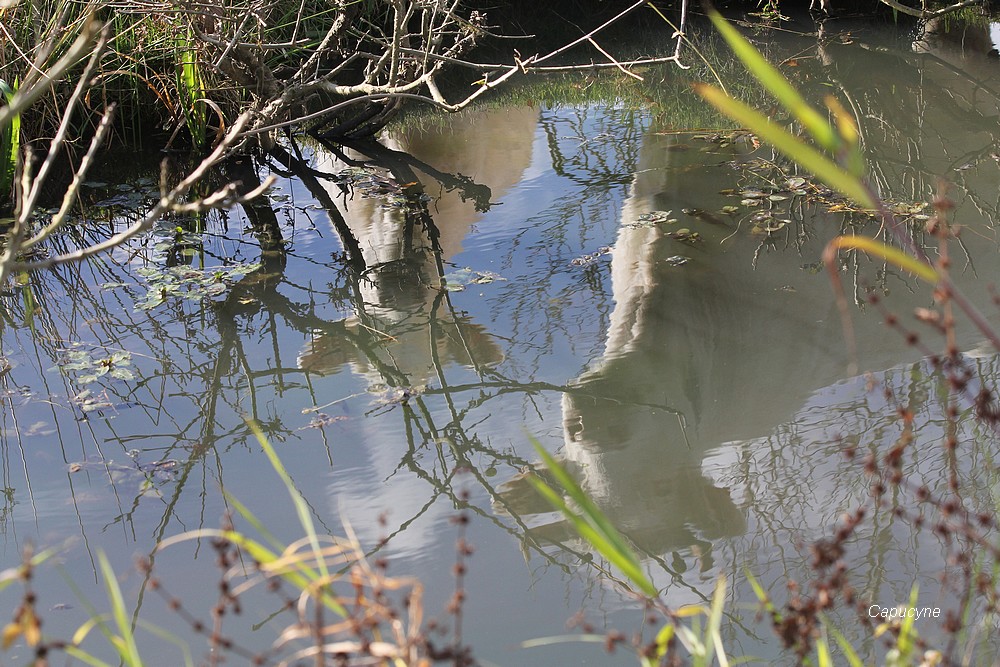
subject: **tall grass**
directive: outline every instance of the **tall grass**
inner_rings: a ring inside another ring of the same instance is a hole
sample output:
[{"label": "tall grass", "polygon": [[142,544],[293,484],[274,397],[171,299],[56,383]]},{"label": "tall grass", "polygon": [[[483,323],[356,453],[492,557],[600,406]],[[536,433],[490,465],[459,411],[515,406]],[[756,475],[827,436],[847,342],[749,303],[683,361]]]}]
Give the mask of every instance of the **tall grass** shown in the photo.
[{"label": "tall grass", "polygon": [[194,144],[202,149],[206,144],[207,125],[205,107],[207,93],[198,58],[198,52],[192,31],[188,30],[184,35],[177,38],[176,54],[177,68],[177,87],[180,97],[179,101],[186,125]]},{"label": "tall grass", "polygon": [[[20,126],[20,114],[14,114],[9,124],[0,128],[0,212],[11,207],[8,203],[13,201],[13,189],[19,152]],[[14,96],[14,89],[0,78],[0,97],[7,105]]]},{"label": "tall grass", "polygon": [[[156,546],[159,553],[191,540],[211,544],[220,570],[219,601],[210,611],[213,620],[201,620],[168,592],[169,583],[156,578],[149,562],[141,566],[150,590],[157,592],[196,636],[204,635],[211,655],[208,664],[292,665],[297,664],[391,665],[395,667],[427,667],[440,661],[458,667],[473,665],[468,649],[458,643],[458,612],[450,611],[456,618],[455,642],[444,648],[435,647],[423,622],[422,588],[418,580],[386,576],[384,558],[371,563],[353,536],[339,537],[318,532],[309,506],[274,449],[255,422],[248,422],[249,428],[290,498],[302,537],[285,545],[243,504],[229,495],[226,499],[248,528],[240,531],[227,518],[220,529],[195,530],[166,539]],[[51,550],[35,556],[26,555],[23,565],[0,573],[0,591],[19,581],[26,588],[13,619],[2,631],[2,651],[23,640],[40,657],[62,652],[76,662],[98,667],[114,664],[137,667],[149,664],[194,665],[192,643],[145,621],[132,613],[114,570],[104,553],[98,553],[99,578],[103,585],[108,611],[99,611],[70,581],[89,617],[67,640],[44,635],[38,601],[30,586],[35,569],[56,553]],[[242,599],[252,593],[276,595],[280,607],[291,620],[283,627],[278,613],[268,621],[276,629],[272,646],[256,653],[225,635],[222,618],[241,614]],[[147,634],[177,646],[180,655],[172,658],[158,650],[154,658],[143,646]],[[469,553],[463,545],[456,561],[461,564]],[[109,654],[115,657],[111,664],[101,657]],[[94,643],[103,636],[104,646]],[[462,532],[457,540],[464,545]]]}]

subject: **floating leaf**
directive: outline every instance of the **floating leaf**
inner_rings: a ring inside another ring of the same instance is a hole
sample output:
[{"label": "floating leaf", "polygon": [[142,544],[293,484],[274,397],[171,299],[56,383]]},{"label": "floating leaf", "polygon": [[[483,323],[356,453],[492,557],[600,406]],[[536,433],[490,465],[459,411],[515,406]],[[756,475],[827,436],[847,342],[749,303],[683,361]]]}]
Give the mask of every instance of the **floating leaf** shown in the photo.
[{"label": "floating leaf", "polygon": [[227,291],[229,285],[248,274],[261,268],[259,262],[225,267],[198,269],[188,266],[171,267],[164,269],[156,267],[144,267],[135,271],[149,282],[146,298],[135,305],[136,310],[150,310],[165,302],[168,297],[182,297],[188,300],[201,300],[207,297],[219,296]]},{"label": "floating leaf", "polygon": [[331,424],[337,423],[348,419],[348,417],[343,415],[333,416],[332,417],[324,413],[317,413],[315,417],[306,425],[296,430],[302,430],[314,428],[323,428]]},{"label": "floating leaf", "polygon": [[597,260],[602,256],[610,254],[613,249],[609,246],[603,246],[593,253],[576,258],[571,261],[571,265],[576,266],[584,266],[592,263]]},{"label": "floating leaf", "polygon": [[446,274],[442,277],[444,289],[448,291],[464,291],[466,285],[471,284],[486,284],[498,281],[503,281],[507,280],[497,273],[489,271],[474,271],[468,267]]},{"label": "floating leaf", "polygon": [[674,240],[692,244],[702,241],[701,235],[697,232],[693,232],[686,228],[683,228],[667,235]]}]

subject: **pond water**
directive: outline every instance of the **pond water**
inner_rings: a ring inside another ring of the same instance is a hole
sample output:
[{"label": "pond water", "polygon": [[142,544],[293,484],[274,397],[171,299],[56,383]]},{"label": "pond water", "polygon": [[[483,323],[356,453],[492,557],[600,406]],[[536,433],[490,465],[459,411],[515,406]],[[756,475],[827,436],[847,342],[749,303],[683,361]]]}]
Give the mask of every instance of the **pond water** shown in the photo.
[{"label": "pond water", "polygon": [[[902,316],[933,301],[919,281],[873,259],[846,255],[843,270],[863,374],[851,368],[835,297],[820,257],[828,240],[861,227],[865,216],[851,212],[744,132],[686,127],[625,95],[614,101],[478,109],[437,124],[409,124],[388,133],[381,145],[334,147],[300,140],[259,164],[232,165],[220,176],[250,182],[274,173],[280,180],[264,201],[244,210],[162,222],[153,233],[98,260],[31,276],[3,293],[0,355],[4,562],[13,566],[25,545],[59,546],[61,578],[49,564],[35,583],[47,632],[69,636],[87,617],[68,580],[102,608],[96,554],[106,551],[138,616],[188,638],[191,631],[131,566],[136,556],[151,558],[168,591],[205,618],[218,596],[215,554],[205,538],[153,552],[158,540],[201,528],[216,528],[235,498],[285,543],[302,536],[292,503],[244,421],[256,420],[280,456],[320,530],[342,535],[349,525],[366,550],[389,558],[391,573],[423,581],[428,615],[442,612],[453,594],[459,512],[471,517],[463,536],[475,547],[466,581],[463,637],[485,665],[635,664],[634,655],[579,642],[524,650],[523,640],[565,634],[567,621],[582,609],[597,628],[641,629],[642,610],[606,575],[610,570],[530,488],[524,475],[537,461],[529,434],[558,456],[633,544],[669,605],[709,600],[719,575],[728,578],[726,644],[733,655],[775,656],[779,643],[766,623],[757,621],[748,571],[782,600],[787,579],[809,580],[809,542],[831,534],[842,513],[870,502],[863,466],[840,455],[846,442],[865,451],[887,451],[906,431],[894,407],[907,404],[915,415],[904,470],[937,491],[946,489],[949,463],[940,444],[948,429],[939,375],[862,297],[870,287]],[[830,22],[818,34],[770,33],[769,54],[814,97],[834,93],[857,115],[874,181],[887,199],[919,225],[941,176],[949,181],[962,243],[951,247],[957,283],[985,309],[997,279],[1000,64],[989,55],[989,29],[970,29],[962,43],[933,26],[915,37]],[[860,526],[845,555],[858,595],[886,607],[904,603],[918,584],[921,606],[956,607],[956,592],[939,578],[947,556],[938,535],[881,511]],[[971,509],[996,509],[995,435],[973,419],[960,421],[961,473]],[[111,221],[90,226],[80,237],[99,238],[141,211],[154,171],[89,184],[88,213]],[[255,651],[274,641],[281,599],[263,595],[225,626],[227,633]],[[982,382],[996,381],[998,358],[964,322],[958,343]],[[849,632],[858,622],[844,609],[833,616]],[[9,656],[24,663],[29,650],[16,645]]]}]

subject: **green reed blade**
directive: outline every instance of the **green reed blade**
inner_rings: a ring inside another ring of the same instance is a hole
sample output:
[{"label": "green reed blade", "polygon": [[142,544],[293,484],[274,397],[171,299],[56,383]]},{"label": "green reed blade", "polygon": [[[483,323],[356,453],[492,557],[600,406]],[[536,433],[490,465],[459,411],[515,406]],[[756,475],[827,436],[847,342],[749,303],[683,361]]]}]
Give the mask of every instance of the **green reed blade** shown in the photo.
[{"label": "green reed blade", "polygon": [[709,17],[740,60],[761,84],[790,112],[794,115],[818,144],[830,152],[836,153],[842,145],[841,138],[828,121],[820,113],[810,106],[782,74],[761,55],[759,51],[715,10],[709,10]]},{"label": "green reed blade", "polygon": [[642,570],[638,557],[619,532],[559,463],[534,438],[528,437],[547,468],[561,488],[575,503],[579,511],[570,508],[560,495],[537,477],[531,476],[527,478],[534,488],[569,520],[578,534],[614,565],[638,588],[645,594],[654,598],[658,596],[658,591]]},{"label": "green reed blade", "polygon": [[[14,114],[11,118],[8,126],[0,129],[0,201],[11,192],[14,182],[19,151],[20,123],[20,114]],[[9,104],[14,96],[15,90],[4,81],[0,79],[0,93],[5,103]]]},{"label": "green reed blade", "polygon": [[122,593],[117,581],[116,575],[105,553],[102,551],[98,553],[99,563],[105,587],[112,610],[112,615],[120,635],[109,637],[124,662],[131,667],[141,667],[143,663],[138,650],[124,601]]},{"label": "green reed blade", "polygon": [[835,251],[844,248],[856,249],[881,258],[905,271],[911,272],[930,284],[935,285],[940,281],[941,276],[933,267],[911,256],[900,250],[869,237],[861,236],[840,236],[829,242],[828,248]]},{"label": "green reed blade", "polygon": [[755,133],[763,140],[812,173],[832,188],[868,208],[875,208],[875,203],[870,193],[861,180],[844,169],[814,148],[805,143],[757,111],[738,101],[727,96],[723,91],[706,84],[694,84],[696,92],[718,109]]}]

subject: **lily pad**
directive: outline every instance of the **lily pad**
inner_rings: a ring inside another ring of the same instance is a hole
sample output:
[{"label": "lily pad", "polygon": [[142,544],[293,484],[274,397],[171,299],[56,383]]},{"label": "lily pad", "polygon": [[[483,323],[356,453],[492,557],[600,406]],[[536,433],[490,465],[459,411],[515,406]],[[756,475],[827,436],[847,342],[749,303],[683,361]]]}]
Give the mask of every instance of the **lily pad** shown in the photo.
[{"label": "lily pad", "polygon": [[85,413],[111,408],[114,405],[105,398],[95,395],[88,389],[80,392],[71,398],[71,402],[81,409]]},{"label": "lily pad", "polygon": [[677,218],[670,217],[673,211],[655,211],[639,215],[634,222],[623,225],[627,228],[633,229],[648,228],[660,224],[672,224],[677,222]]},{"label": "lily pad", "polygon": [[701,236],[698,232],[693,232],[687,228],[683,228],[667,235],[675,240],[691,244],[697,243],[703,240]]},{"label": "lily pad", "polygon": [[82,386],[94,383],[105,376],[124,381],[130,381],[135,379],[133,372],[128,368],[131,364],[131,353],[124,351],[114,351],[106,356],[104,350],[84,349],[81,344],[73,344],[62,351],[62,355],[57,359],[58,369],[65,374],[73,374],[75,383]]},{"label": "lily pad", "polygon": [[236,282],[247,274],[257,270],[262,266],[258,263],[236,265],[231,267],[219,267],[200,269],[188,266],[179,266],[164,268],[149,266],[137,269],[136,273],[147,280],[148,285],[146,297],[135,305],[136,310],[150,310],[164,303],[171,297],[180,297],[190,300],[198,300],[224,294],[232,283]]},{"label": "lily pad", "polygon": [[486,271],[475,271],[467,267],[442,276],[443,288],[448,291],[464,291],[466,285],[473,284],[486,284],[498,281],[503,281],[507,280],[497,273]]},{"label": "lily pad", "polygon": [[647,222],[651,224],[654,224],[667,221],[670,217],[673,211],[654,211],[652,212],[645,213],[638,216],[637,221],[642,222]]},{"label": "lily pad", "polygon": [[323,428],[329,425],[347,420],[349,418],[343,415],[331,416],[324,413],[317,413],[308,424],[296,430],[302,430],[316,428]]},{"label": "lily pad", "polygon": [[406,403],[409,399],[420,396],[427,389],[426,385],[415,385],[412,386],[388,387],[377,395],[374,403],[377,405],[392,405]]},{"label": "lily pad", "polygon": [[603,256],[610,254],[612,252],[613,248],[609,246],[601,246],[596,252],[575,258],[571,261],[571,265],[576,266],[585,266],[591,264],[599,259]]}]

